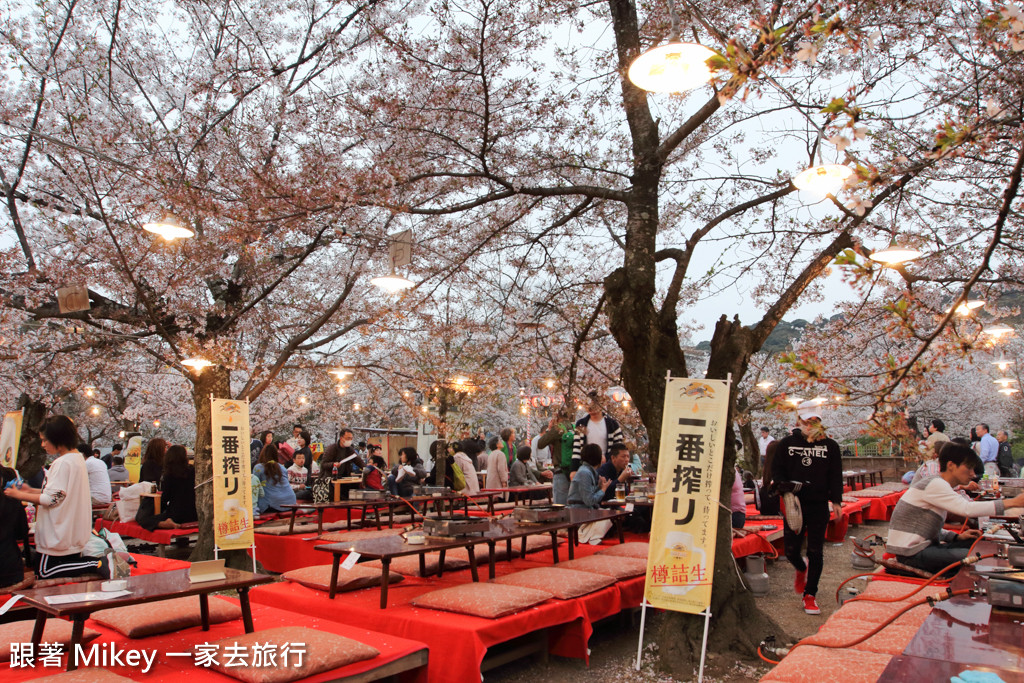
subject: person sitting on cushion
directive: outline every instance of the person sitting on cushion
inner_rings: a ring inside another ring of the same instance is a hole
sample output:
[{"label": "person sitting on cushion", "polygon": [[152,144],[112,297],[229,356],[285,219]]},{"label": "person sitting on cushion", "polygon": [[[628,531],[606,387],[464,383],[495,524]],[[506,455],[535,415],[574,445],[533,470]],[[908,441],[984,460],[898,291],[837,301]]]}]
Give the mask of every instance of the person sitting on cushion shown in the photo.
[{"label": "person sitting on cushion", "polygon": [[[5,496],[0,499],[0,587],[12,586],[25,580],[25,566],[31,566],[31,545],[29,541],[29,529],[24,506],[17,500]],[[0,487],[13,486],[19,477],[13,468],[1,467],[0,472]],[[18,548],[20,542],[23,548]]]},{"label": "person sitting on cushion", "polygon": [[193,466],[189,465],[187,451],[183,445],[174,445],[167,449],[163,464],[163,477],[161,481],[161,513],[155,513],[154,498],[146,496],[142,498],[136,517],[136,522],[149,531],[153,531],[158,528],[165,529],[173,529],[182,524],[198,521],[195,496],[195,472]]},{"label": "person sitting on cushion", "polygon": [[295,493],[291,487],[286,469],[279,461],[280,456],[278,448],[273,444],[269,444],[263,447],[260,456],[260,461],[253,470],[253,479],[260,482],[258,498],[254,502],[255,514],[262,514],[266,512],[284,512],[284,505],[295,504],[297,500]]},{"label": "person sitting on cushion", "polygon": [[971,481],[980,458],[970,447],[951,442],[943,445],[939,458],[940,474],[923,478],[912,484],[896,505],[890,523],[886,549],[902,563],[934,574],[949,565],[966,557],[970,547],[981,535],[980,530],[970,529],[958,534],[943,528],[947,512],[963,517],[976,517],[1002,515],[1005,508],[1024,506],[1024,493],[1007,500],[972,502],[954,491],[954,487],[967,485]]}]

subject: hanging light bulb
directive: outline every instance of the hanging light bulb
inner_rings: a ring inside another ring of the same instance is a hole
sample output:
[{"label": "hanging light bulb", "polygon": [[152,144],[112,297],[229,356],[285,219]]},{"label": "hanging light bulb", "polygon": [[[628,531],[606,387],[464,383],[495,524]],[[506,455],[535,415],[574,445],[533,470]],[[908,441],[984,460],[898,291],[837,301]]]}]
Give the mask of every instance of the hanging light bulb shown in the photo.
[{"label": "hanging light bulb", "polygon": [[980,299],[968,299],[961,303],[956,307],[955,312],[960,315],[964,316],[969,315],[973,312],[973,310],[984,306],[985,301]]},{"label": "hanging light bulb", "polygon": [[802,397],[792,397],[785,400],[789,403],[794,407],[805,401]]},{"label": "hanging light bulb", "polygon": [[372,278],[370,282],[374,285],[392,294],[413,287],[415,283],[407,278],[397,275],[393,269],[388,275]]},{"label": "hanging light bulb", "polygon": [[153,427],[155,428],[159,428],[161,423],[160,422],[158,419],[153,421]]},{"label": "hanging light bulb", "polygon": [[870,259],[883,264],[891,266],[897,265],[917,259],[921,256],[921,252],[909,247],[903,247],[897,244],[894,237],[888,247],[882,250],[873,252],[869,257]]},{"label": "hanging light bulb", "polygon": [[89,386],[85,388],[85,392],[84,392],[87,397],[93,397],[95,393],[94,388],[95,387]]},{"label": "hanging light bulb", "polygon": [[993,337],[998,341],[1004,336],[1012,335],[1014,331],[1013,328],[1003,324],[998,324],[987,327],[982,330],[982,333]]},{"label": "hanging light bulb", "polygon": [[993,379],[993,383],[998,384],[1005,388],[1009,387],[1012,384],[1016,384],[1017,380],[1010,378],[1005,377],[1001,377],[994,380]]},{"label": "hanging light bulb", "polygon": [[549,389],[553,389],[555,386],[555,380],[553,379],[547,379],[546,382],[546,387]]},{"label": "hanging light bulb", "polygon": [[90,411],[93,416],[97,416],[100,414],[100,410],[99,406],[98,406],[93,405]]},{"label": "hanging light bulb", "polygon": [[1000,371],[1005,372],[1009,366],[1014,364],[1015,361],[1007,359],[1004,353],[1001,353],[999,358],[989,362],[996,366]]},{"label": "hanging light bulb", "polygon": [[343,386],[338,386],[337,390],[339,395],[344,395],[347,389]]},{"label": "hanging light bulb", "polygon": [[770,381],[765,380],[756,384],[755,386],[760,389],[766,391],[772,387],[774,383]]},{"label": "hanging light bulb", "polygon": [[810,167],[792,178],[792,182],[798,189],[822,198],[833,195],[841,189],[853,174],[853,170],[844,165],[836,164],[827,164]]},{"label": "hanging light bulb", "polygon": [[125,438],[126,434],[127,433],[123,430],[120,430],[118,434],[118,438],[123,439]]},{"label": "hanging light bulb", "polygon": [[360,403],[354,403],[353,405],[353,409],[354,411],[358,411],[362,408],[361,407]]},{"label": "hanging light bulb", "polygon": [[1013,394],[1018,393],[1020,390],[1016,388],[1007,387],[999,389],[999,393],[1009,396]]},{"label": "hanging light bulb", "polygon": [[299,397],[298,401],[300,405],[304,405],[308,403],[308,398],[303,395]]},{"label": "hanging light bulb", "polygon": [[200,357],[195,357],[193,358],[189,358],[181,361],[182,365],[189,367],[196,371],[197,374],[202,372],[206,368],[214,364],[210,361]]},{"label": "hanging light bulb", "polygon": [[354,374],[353,370],[344,367],[340,367],[328,371],[328,374],[332,374],[339,380],[343,379]]},{"label": "hanging light bulb", "polygon": [[169,241],[179,238],[188,238],[193,237],[195,233],[190,229],[184,225],[183,221],[171,212],[167,212],[160,220],[143,224],[143,229],[149,232],[160,236]]}]

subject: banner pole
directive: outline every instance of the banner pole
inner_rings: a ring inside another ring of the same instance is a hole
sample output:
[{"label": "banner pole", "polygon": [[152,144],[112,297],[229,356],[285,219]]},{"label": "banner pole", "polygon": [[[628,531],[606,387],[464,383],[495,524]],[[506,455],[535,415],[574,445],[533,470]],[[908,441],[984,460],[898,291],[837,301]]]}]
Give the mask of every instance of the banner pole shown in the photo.
[{"label": "banner pole", "polygon": [[709,605],[704,612],[705,620],[701,654],[698,683],[702,683],[706,656],[709,625],[711,614]]},{"label": "banner pole", "polygon": [[641,661],[644,633],[647,602],[645,596],[642,601],[640,627],[639,634],[639,638],[635,670],[640,671],[641,667]]}]

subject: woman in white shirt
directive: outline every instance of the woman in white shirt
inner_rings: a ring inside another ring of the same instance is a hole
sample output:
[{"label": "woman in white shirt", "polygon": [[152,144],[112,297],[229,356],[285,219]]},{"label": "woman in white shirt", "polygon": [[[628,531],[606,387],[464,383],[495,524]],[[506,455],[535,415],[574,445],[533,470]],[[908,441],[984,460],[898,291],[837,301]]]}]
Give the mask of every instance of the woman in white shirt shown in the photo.
[{"label": "woman in white shirt", "polygon": [[81,552],[90,538],[91,530],[91,501],[88,475],[84,458],[76,448],[79,438],[73,421],[65,416],[59,415],[48,418],[40,434],[42,445],[47,454],[58,456],[47,472],[40,490],[23,484],[20,488],[8,488],[4,492],[7,496],[37,505],[35,540],[40,559],[36,574],[40,578],[70,577],[91,573],[99,573],[109,578],[109,567],[105,566],[106,561],[82,556]]}]

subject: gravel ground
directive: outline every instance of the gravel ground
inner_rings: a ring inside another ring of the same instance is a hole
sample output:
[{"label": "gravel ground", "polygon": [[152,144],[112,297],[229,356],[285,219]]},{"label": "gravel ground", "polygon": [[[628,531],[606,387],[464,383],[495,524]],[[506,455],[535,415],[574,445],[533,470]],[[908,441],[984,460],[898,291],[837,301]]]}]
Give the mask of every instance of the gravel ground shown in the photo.
[{"label": "gravel ground", "polygon": [[[658,672],[656,646],[646,641],[641,671],[634,670],[639,632],[638,615],[629,625],[625,620],[611,619],[597,628],[591,639],[591,656],[589,669],[581,660],[551,657],[547,665],[540,662],[523,659],[487,672],[484,676],[486,683],[562,683],[584,674],[588,683],[674,683],[681,680]],[[834,596],[839,584],[848,577],[861,571],[853,569],[850,560],[852,545],[848,537],[845,543],[825,545],[823,574],[819,585],[818,600],[822,613],[819,617],[803,613],[800,597],[793,592],[794,570],[784,557],[770,563],[767,569],[771,583],[769,595],[757,599],[759,607],[774,618],[795,640],[813,634],[838,607]],[[709,653],[704,680],[713,683],[739,683],[758,679],[770,670],[770,666],[755,658],[751,660],[729,653]],[[855,536],[863,536],[873,532],[884,535],[888,527],[886,522],[870,522],[849,530]],[[652,620],[659,618],[649,610],[647,634],[653,634]],[[858,579],[853,584],[862,589],[865,583]]]}]

